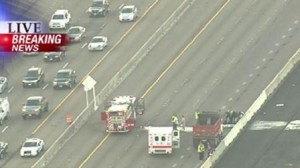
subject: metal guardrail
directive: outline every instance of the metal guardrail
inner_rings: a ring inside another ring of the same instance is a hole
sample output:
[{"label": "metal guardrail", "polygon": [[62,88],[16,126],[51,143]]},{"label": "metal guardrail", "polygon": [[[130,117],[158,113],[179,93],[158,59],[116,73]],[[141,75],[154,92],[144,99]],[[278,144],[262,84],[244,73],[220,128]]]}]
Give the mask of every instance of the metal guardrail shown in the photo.
[{"label": "metal guardrail", "polygon": [[[154,33],[135,54],[121,69],[105,86],[100,92],[97,96],[97,104],[102,104],[115,89],[131,74],[136,67],[148,54],[168,32],[188,9],[196,0],[185,0],[172,14]],[[93,109],[93,102],[91,102],[88,107],[83,110],[76,118],[72,124],[65,130],[44,154],[31,168],[37,168],[46,167],[48,163],[52,160],[58,151],[62,149],[62,148],[68,141],[86,122],[89,117],[95,112]]]}]

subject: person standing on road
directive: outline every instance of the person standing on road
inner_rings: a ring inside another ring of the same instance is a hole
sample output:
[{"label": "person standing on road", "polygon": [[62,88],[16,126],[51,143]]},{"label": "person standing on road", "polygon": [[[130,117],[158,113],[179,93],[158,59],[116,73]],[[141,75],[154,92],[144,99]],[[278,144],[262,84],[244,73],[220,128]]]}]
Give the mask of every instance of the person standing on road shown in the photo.
[{"label": "person standing on road", "polygon": [[183,116],[185,115],[182,115],[181,122],[182,123],[180,123],[183,130],[184,131],[185,131],[186,121],[185,117]]},{"label": "person standing on road", "polygon": [[198,111],[197,111],[193,114],[195,115],[195,119],[196,123],[199,123],[200,112]]},{"label": "person standing on road", "polygon": [[174,113],[172,117],[173,130],[177,130],[178,123],[178,119],[176,115]]},{"label": "person standing on road", "polygon": [[204,158],[205,148],[204,144],[200,141],[199,145],[198,146],[199,160],[203,160]]}]

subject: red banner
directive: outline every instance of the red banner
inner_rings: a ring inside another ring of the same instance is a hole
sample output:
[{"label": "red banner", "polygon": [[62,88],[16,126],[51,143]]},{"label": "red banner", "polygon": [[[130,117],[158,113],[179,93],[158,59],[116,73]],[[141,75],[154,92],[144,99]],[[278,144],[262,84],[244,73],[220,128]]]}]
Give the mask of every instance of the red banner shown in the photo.
[{"label": "red banner", "polygon": [[0,52],[43,52],[60,51],[64,49],[68,42],[68,36],[65,34],[0,34]]}]

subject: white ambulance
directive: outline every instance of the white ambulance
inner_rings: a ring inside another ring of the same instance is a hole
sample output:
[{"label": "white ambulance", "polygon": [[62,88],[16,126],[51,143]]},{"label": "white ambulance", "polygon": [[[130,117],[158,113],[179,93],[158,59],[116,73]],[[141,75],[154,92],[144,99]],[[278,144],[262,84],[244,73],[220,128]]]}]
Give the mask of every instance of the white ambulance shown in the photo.
[{"label": "white ambulance", "polygon": [[148,153],[151,154],[170,154],[172,153],[173,139],[173,128],[171,127],[149,127],[148,130]]},{"label": "white ambulance", "polygon": [[9,102],[7,97],[3,98],[0,98],[0,125],[2,125],[4,120],[8,118],[8,114],[10,111],[10,107]]}]

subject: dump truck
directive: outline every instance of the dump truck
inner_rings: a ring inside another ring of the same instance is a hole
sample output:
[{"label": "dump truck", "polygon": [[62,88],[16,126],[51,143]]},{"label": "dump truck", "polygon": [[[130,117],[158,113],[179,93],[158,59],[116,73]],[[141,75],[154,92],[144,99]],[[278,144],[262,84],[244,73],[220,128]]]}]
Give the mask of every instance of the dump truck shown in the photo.
[{"label": "dump truck", "polygon": [[196,119],[195,124],[193,127],[193,146],[196,148],[201,141],[205,141],[205,143],[209,143],[212,148],[216,148],[222,139],[223,134],[222,121],[223,123],[222,117],[222,113],[220,112],[212,112],[204,111],[199,113],[198,119]]}]

